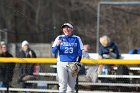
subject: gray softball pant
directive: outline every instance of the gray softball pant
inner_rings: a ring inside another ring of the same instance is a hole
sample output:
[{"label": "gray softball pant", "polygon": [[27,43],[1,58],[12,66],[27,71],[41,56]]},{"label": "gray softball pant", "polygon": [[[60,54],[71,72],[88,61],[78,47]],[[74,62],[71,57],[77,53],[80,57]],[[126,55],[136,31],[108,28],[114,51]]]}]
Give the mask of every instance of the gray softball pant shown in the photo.
[{"label": "gray softball pant", "polygon": [[66,66],[71,62],[57,62],[57,71],[59,86],[59,93],[75,93],[75,90],[76,78],[78,76],[74,76],[74,78],[71,74],[71,73],[70,69]]}]

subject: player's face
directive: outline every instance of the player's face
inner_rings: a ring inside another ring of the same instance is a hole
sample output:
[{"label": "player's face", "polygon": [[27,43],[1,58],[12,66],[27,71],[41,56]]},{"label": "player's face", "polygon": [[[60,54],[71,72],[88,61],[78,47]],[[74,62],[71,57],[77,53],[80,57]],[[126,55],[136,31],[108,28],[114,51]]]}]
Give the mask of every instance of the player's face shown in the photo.
[{"label": "player's face", "polygon": [[72,35],[73,31],[73,29],[67,26],[66,26],[64,27],[63,28],[63,33],[67,36],[68,36]]}]

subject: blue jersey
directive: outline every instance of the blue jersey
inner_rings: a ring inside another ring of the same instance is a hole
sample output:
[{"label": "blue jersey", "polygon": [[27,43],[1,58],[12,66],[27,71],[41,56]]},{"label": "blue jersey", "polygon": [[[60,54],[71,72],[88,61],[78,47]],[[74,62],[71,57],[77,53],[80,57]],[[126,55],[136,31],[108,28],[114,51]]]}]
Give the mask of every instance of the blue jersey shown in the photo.
[{"label": "blue jersey", "polygon": [[[70,36],[63,35],[59,35],[55,40],[52,46],[52,52],[57,55],[57,61],[64,62],[73,62],[77,61],[77,57],[82,56],[83,44],[79,36],[74,35]],[[57,47],[56,43],[59,39],[60,40],[62,41],[60,45],[58,46]]]}]

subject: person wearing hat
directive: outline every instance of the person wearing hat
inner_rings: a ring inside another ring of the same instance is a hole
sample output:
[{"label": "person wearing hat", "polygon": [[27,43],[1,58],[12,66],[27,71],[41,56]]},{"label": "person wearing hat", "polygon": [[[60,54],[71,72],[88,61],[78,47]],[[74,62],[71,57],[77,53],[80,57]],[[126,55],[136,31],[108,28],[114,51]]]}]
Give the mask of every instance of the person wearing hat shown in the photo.
[{"label": "person wearing hat", "polygon": [[[32,87],[32,84],[26,83],[25,81],[27,80],[34,79],[33,72],[34,72],[34,68],[35,64],[23,63],[25,64],[20,64],[19,69],[19,80],[18,80],[22,87],[24,88],[28,88]],[[21,58],[36,58],[36,53],[30,48],[29,43],[28,41],[24,40],[21,45],[21,49],[19,53],[18,52],[18,57]],[[29,92],[24,92],[27,93]]]},{"label": "person wearing hat", "polygon": [[[119,59],[120,57],[120,55],[117,45],[112,41],[111,40],[107,35],[104,35],[100,37],[100,43],[101,45],[99,49],[99,59]],[[110,74],[111,73],[110,69],[111,71],[111,65],[99,65],[98,69],[98,73],[103,74]]]},{"label": "person wearing hat", "polygon": [[83,46],[83,44],[80,37],[73,34],[73,28],[72,24],[68,23],[64,23],[62,26],[62,30],[64,34],[63,35],[59,35],[55,40],[52,46],[52,52],[57,55],[57,70],[59,85],[59,93],[74,93],[75,91],[76,80],[80,65],[75,64],[81,61]]}]

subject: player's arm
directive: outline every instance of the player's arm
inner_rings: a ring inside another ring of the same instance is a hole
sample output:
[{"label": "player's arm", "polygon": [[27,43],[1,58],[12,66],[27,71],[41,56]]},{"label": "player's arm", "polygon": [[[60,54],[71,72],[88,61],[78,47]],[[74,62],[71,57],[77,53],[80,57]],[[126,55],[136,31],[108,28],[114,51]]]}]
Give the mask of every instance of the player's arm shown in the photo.
[{"label": "player's arm", "polygon": [[61,41],[60,39],[59,41],[59,35],[55,40],[52,46],[52,51],[55,55],[57,53],[60,47]]},{"label": "player's arm", "polygon": [[83,44],[80,37],[78,37],[79,44],[78,47],[78,51],[77,62],[80,62],[82,58],[82,56]]},{"label": "player's arm", "polygon": [[82,58],[83,57],[79,56],[77,58],[77,62],[80,62]]}]

